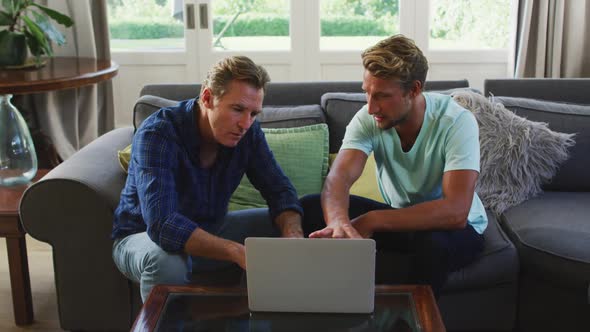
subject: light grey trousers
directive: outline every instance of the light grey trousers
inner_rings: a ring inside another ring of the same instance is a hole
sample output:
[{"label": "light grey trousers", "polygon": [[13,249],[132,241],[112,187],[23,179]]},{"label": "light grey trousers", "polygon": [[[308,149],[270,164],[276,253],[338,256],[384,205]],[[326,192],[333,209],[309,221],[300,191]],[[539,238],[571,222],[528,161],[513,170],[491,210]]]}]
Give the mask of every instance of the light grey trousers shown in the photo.
[{"label": "light grey trousers", "polygon": [[[146,232],[140,232],[114,241],[112,256],[117,267],[127,278],[135,282],[139,283],[142,301],[145,302],[152,288],[158,284],[170,284],[183,285],[189,283],[193,274],[223,268],[234,263],[190,256],[182,253],[170,253],[166,252],[150,239]],[[248,237],[274,237],[279,236],[279,231],[270,220],[267,208],[231,212],[227,214],[218,230],[213,234],[219,237],[241,243]]]}]

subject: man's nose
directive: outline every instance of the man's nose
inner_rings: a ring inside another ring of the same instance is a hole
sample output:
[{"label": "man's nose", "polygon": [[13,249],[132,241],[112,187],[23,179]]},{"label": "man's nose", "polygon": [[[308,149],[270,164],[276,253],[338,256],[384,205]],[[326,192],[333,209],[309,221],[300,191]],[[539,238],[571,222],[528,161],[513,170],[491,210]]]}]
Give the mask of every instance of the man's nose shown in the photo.
[{"label": "man's nose", "polygon": [[252,124],[255,118],[251,116],[250,115],[249,113],[245,112],[245,114],[241,116],[239,122],[238,120],[238,125],[242,130],[247,131]]},{"label": "man's nose", "polygon": [[369,97],[367,97],[367,104],[368,114],[372,115],[378,113],[379,109],[376,103]]}]

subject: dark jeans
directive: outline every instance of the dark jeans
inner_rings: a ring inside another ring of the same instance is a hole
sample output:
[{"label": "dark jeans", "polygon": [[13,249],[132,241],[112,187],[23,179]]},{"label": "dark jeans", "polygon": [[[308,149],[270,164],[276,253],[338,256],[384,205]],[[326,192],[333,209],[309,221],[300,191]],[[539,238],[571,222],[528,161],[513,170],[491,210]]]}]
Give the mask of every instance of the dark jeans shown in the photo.
[{"label": "dark jeans", "polygon": [[[449,274],[467,265],[475,260],[483,249],[483,236],[476,232],[470,224],[463,229],[401,232],[375,232],[372,238],[376,241],[377,251],[376,283],[386,283],[429,284],[437,298]],[[320,194],[303,196],[301,200],[304,211],[303,227],[306,237],[312,232],[325,227],[325,223],[320,201]],[[351,219],[373,210],[393,209],[388,205],[365,198],[352,195],[350,195],[349,215]],[[392,275],[382,275],[381,271],[394,271]],[[378,259],[381,257],[402,257],[399,259]],[[392,270],[391,264],[396,265]],[[387,255],[391,253],[395,255]]]}]

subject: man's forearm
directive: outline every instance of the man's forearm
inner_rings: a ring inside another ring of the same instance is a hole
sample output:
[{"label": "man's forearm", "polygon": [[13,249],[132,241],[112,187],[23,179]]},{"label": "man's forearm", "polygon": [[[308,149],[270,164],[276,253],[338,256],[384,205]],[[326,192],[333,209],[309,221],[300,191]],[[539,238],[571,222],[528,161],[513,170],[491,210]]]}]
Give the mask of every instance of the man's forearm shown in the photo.
[{"label": "man's forearm", "polygon": [[276,217],[274,221],[281,233],[282,237],[294,237],[298,238],[303,237],[303,233],[301,219],[301,215],[295,211],[291,210],[285,210]]},{"label": "man's forearm", "polygon": [[321,195],[321,203],[326,223],[329,227],[333,223],[337,223],[349,224],[350,219],[348,214],[349,204],[350,189],[354,183],[361,175],[367,159],[367,154],[362,151],[354,149],[346,149],[339,152],[326,179]]},{"label": "man's forearm", "polygon": [[478,174],[475,170],[456,170],[445,172],[443,176],[443,198],[431,201],[421,203],[405,208],[397,210],[386,210],[369,212],[365,222],[370,224],[371,228],[375,231],[394,231],[417,230],[440,229],[460,229],[466,226],[468,216],[472,205],[474,192]]},{"label": "man's forearm", "polygon": [[321,204],[324,214],[324,218],[328,226],[334,221],[343,220],[348,220],[349,196],[350,185],[349,185],[338,179],[335,179],[334,176],[328,176],[325,182],[321,195]]},{"label": "man's forearm", "polygon": [[197,228],[191,235],[186,243],[184,248],[186,253],[192,256],[197,256],[220,260],[231,261],[236,263],[243,267],[242,264],[245,264],[245,251],[242,244],[215,236],[199,228]]},{"label": "man's forearm", "polygon": [[376,210],[367,213],[365,222],[369,223],[369,228],[374,231],[408,231],[421,230],[444,229],[453,229],[464,228],[468,217],[463,213],[458,213],[453,204],[443,199],[431,201],[421,203],[410,207],[394,210]]}]

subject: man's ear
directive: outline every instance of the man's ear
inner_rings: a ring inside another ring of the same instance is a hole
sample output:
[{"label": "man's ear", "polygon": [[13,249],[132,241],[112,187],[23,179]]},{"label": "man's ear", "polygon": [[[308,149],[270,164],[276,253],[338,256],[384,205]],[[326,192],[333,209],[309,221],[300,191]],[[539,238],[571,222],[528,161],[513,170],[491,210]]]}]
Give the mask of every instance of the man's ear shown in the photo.
[{"label": "man's ear", "polygon": [[201,93],[200,98],[204,106],[209,109],[213,108],[214,102],[214,97],[212,93],[210,88],[207,87],[203,89],[203,90]]},{"label": "man's ear", "polygon": [[416,96],[420,95],[424,88],[420,80],[414,80],[412,84],[411,90],[410,90],[412,97],[416,97]]}]

